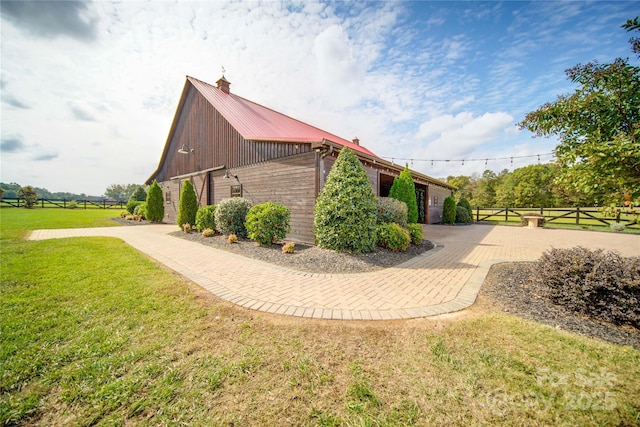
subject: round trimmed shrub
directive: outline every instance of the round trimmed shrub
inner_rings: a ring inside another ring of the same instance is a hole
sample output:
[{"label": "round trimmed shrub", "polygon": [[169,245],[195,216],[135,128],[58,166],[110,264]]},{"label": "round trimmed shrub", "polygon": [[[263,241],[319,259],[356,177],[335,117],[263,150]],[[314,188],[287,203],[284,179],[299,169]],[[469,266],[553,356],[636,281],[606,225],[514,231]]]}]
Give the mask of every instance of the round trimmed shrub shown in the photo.
[{"label": "round trimmed shrub", "polygon": [[389,197],[376,197],[377,215],[377,224],[388,223],[396,223],[404,227],[407,225],[407,205],[405,202]]},{"label": "round trimmed shrub", "polygon": [[135,200],[130,199],[127,203],[126,205],[126,209],[129,213],[133,215],[135,211],[136,207],[145,202]]},{"label": "round trimmed shrub", "polygon": [[150,187],[147,197],[145,213],[146,213],[146,219],[153,222],[162,222],[164,215],[164,200],[162,190],[155,179]]},{"label": "round trimmed shrub", "polygon": [[202,232],[206,229],[210,229],[215,230],[215,217],[216,205],[207,205],[199,208],[196,214],[196,220],[195,222],[198,232]]},{"label": "round trimmed shrub", "polygon": [[459,206],[464,207],[468,212],[470,217],[473,218],[473,211],[469,201],[465,198],[463,197],[458,201],[457,206]]},{"label": "round trimmed shrub", "polygon": [[141,219],[146,219],[146,202],[143,202],[141,203],[135,207],[134,211],[134,215],[138,215],[139,216],[143,218]]},{"label": "round trimmed shrub", "polygon": [[195,219],[198,208],[198,202],[195,190],[192,184],[188,179],[183,182],[179,201],[179,205],[177,219],[177,224],[182,228],[184,224],[195,225]]},{"label": "round trimmed shrub", "polygon": [[423,239],[423,232],[422,225],[420,224],[414,223],[416,224],[407,224],[406,228],[410,235],[411,239],[411,243],[416,245],[421,243]]},{"label": "round trimmed shrub", "polygon": [[408,231],[397,224],[393,223],[384,223],[386,224],[381,224],[376,227],[377,238],[376,242],[378,246],[397,252],[405,252],[411,242],[411,237]]},{"label": "round trimmed shrub", "polygon": [[458,223],[463,223],[468,224],[472,223],[472,218],[466,208],[462,206],[456,206],[456,215],[455,222]]},{"label": "round trimmed shrub", "polygon": [[318,246],[338,251],[344,251],[356,253],[363,253],[370,252],[374,249],[376,241],[376,224],[377,220],[375,196],[372,186],[362,164],[352,149],[343,148],[337,158],[317,199],[314,211],[314,230]]},{"label": "round trimmed shrub", "polygon": [[270,246],[271,244],[283,239],[289,233],[290,229],[289,223],[290,219],[290,214],[289,209],[285,206],[269,202],[256,205],[250,208],[247,214],[245,225],[248,233],[248,237],[263,246]]},{"label": "round trimmed shrub", "polygon": [[216,230],[227,236],[233,234],[239,238],[243,238],[247,237],[247,232],[245,224],[247,214],[252,204],[247,198],[235,197],[234,198],[224,199],[218,204],[215,210],[215,226]]},{"label": "round trimmed shrub", "polygon": [[454,197],[449,196],[444,199],[443,206],[443,211],[442,222],[446,224],[454,224],[456,219],[456,203]]}]

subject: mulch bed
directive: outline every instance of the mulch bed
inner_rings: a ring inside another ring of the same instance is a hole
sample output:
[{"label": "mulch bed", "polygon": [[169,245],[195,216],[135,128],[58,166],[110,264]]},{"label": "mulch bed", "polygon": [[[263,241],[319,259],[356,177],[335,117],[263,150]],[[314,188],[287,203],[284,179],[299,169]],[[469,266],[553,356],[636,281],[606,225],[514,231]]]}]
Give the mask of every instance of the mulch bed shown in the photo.
[{"label": "mulch bed", "polygon": [[217,248],[244,256],[301,271],[325,274],[358,273],[374,271],[398,265],[435,247],[432,243],[425,240],[419,245],[410,245],[406,252],[395,252],[379,248],[370,253],[362,254],[339,253],[311,245],[296,243],[294,254],[282,254],[282,242],[268,247],[259,246],[253,241],[246,239],[241,239],[236,243],[230,244],[225,237],[220,235],[206,238],[195,232],[187,234],[178,230],[171,235]]},{"label": "mulch bed", "polygon": [[576,313],[564,307],[553,303],[536,295],[532,284],[533,280],[533,263],[521,262],[496,264],[492,266],[483,284],[476,303],[480,307],[503,311],[527,319],[542,323],[557,328],[621,345],[629,345],[640,349],[640,330],[626,325],[621,326],[606,322],[593,319]]}]

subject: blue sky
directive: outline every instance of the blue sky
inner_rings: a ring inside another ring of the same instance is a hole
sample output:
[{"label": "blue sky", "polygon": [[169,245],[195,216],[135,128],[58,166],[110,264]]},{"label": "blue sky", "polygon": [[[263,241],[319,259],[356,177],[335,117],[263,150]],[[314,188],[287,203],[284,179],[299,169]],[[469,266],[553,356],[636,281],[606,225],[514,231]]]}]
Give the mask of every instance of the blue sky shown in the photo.
[{"label": "blue sky", "polygon": [[606,62],[622,56],[637,64],[627,42],[631,35],[619,26],[639,14],[638,2],[554,2],[284,2],[9,2],[1,2],[1,181],[100,196],[113,183],[142,183],[156,169],[187,74],[214,84],[224,67],[234,93],[349,139],[358,136],[363,144],[382,157],[409,164],[411,168],[438,178],[515,168],[550,159],[556,140],[533,138],[515,126],[526,113],[575,89],[563,71],[577,64],[595,60]]}]

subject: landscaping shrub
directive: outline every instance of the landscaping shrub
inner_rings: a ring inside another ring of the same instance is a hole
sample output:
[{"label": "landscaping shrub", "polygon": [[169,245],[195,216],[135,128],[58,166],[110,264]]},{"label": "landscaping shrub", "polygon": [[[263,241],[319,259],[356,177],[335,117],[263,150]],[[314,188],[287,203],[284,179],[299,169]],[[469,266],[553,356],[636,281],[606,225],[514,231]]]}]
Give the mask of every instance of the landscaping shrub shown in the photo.
[{"label": "landscaping shrub", "polygon": [[538,222],[538,227],[542,227],[543,226],[545,221],[543,216],[541,216],[539,212],[528,212],[523,214],[522,213],[520,221],[523,226],[527,226],[528,224],[528,220],[523,217],[528,216],[536,216],[540,217],[539,221]]},{"label": "landscaping shrub", "polygon": [[394,179],[389,195],[392,198],[405,202],[407,206],[407,223],[417,223],[418,217],[418,212],[416,195],[415,190],[415,184],[411,176],[411,173],[407,165],[397,178]]},{"label": "landscaping shrub", "polygon": [[153,222],[162,222],[164,215],[164,200],[162,190],[155,179],[149,189],[148,195],[147,196],[145,214],[146,212],[146,219]]},{"label": "landscaping shrub", "polygon": [[453,197],[449,196],[444,199],[443,206],[443,211],[442,222],[446,224],[454,224],[456,217],[456,203]]},{"label": "landscaping shrub", "polygon": [[135,208],[144,202],[130,199],[127,203],[126,205],[126,209],[130,214],[134,214],[135,210]]},{"label": "landscaping shrub", "polygon": [[290,210],[285,206],[268,202],[251,207],[248,211],[245,224],[249,238],[264,246],[270,246],[271,244],[283,239],[290,231]]},{"label": "landscaping shrub", "polygon": [[77,209],[78,207],[77,201],[75,200],[71,200],[67,206],[68,209]]},{"label": "landscaping shrub", "polygon": [[247,214],[252,204],[247,198],[235,197],[234,198],[224,199],[218,204],[215,210],[215,229],[225,235],[235,234],[238,237],[242,238],[247,237],[247,232],[245,224]]},{"label": "landscaping shrub", "polygon": [[468,210],[464,207],[460,206],[456,206],[456,215],[455,222],[458,223],[462,223],[469,224],[473,222],[472,218],[469,214]]},{"label": "landscaping shrub", "polygon": [[406,228],[410,235],[411,239],[411,243],[416,245],[421,243],[423,239],[423,232],[422,225],[420,224],[407,224]]},{"label": "landscaping shrub", "polygon": [[295,243],[293,242],[289,242],[282,245],[282,253],[289,254],[290,254],[294,253],[295,249]]},{"label": "landscaping shrub", "polygon": [[376,243],[378,246],[398,252],[405,252],[411,241],[411,237],[408,231],[397,224],[393,223],[384,223],[386,224],[381,224],[376,227],[376,231],[377,239]]},{"label": "landscaping shrub", "polygon": [[568,249],[552,249],[544,253],[534,265],[534,280],[537,291],[542,296],[573,311],[618,324],[627,323],[640,329],[640,257],[625,258],[615,252],[606,252],[602,250],[591,250],[580,247]]},{"label": "landscaping shrub", "polygon": [[146,201],[147,194],[144,189],[143,186],[138,186],[134,192],[132,194],[129,199],[129,201],[139,201],[143,202]]},{"label": "landscaping shrub", "polygon": [[140,216],[142,219],[146,219],[146,202],[142,202],[135,207],[134,211],[134,215]]},{"label": "landscaping shrub", "polygon": [[191,224],[187,223],[184,223],[182,226],[183,233],[184,232],[188,234],[191,233],[193,229],[192,228]]},{"label": "landscaping shrub", "polygon": [[473,218],[473,211],[470,203],[466,198],[463,197],[457,202],[457,206],[460,206],[465,208],[468,212],[470,217]]},{"label": "landscaping shrub", "polygon": [[237,243],[238,241],[238,237],[237,235],[232,233],[233,234],[229,234],[227,239],[229,244]]},{"label": "landscaping shrub", "polygon": [[314,211],[314,230],[318,246],[334,250],[358,253],[370,252],[374,249],[376,241],[376,205],[374,192],[365,170],[353,150],[344,147],[340,153],[329,174],[326,182],[317,199]]},{"label": "landscaping shrub", "polygon": [[195,221],[198,232],[201,232],[206,229],[210,229],[215,230],[215,217],[216,205],[206,205],[199,208],[196,214],[196,219]]},{"label": "landscaping shrub", "polygon": [[377,215],[377,224],[390,223],[396,223],[404,227],[407,225],[407,204],[399,200],[389,197],[376,197]]},{"label": "landscaping shrub", "polygon": [[192,184],[189,180],[185,180],[182,185],[182,188],[180,196],[177,218],[177,224],[181,227],[187,223],[192,225],[195,224],[197,209],[198,211],[198,202],[195,190]]},{"label": "landscaping shrub", "polygon": [[205,237],[211,237],[215,235],[215,231],[213,229],[209,228],[205,228],[202,232],[202,236]]}]

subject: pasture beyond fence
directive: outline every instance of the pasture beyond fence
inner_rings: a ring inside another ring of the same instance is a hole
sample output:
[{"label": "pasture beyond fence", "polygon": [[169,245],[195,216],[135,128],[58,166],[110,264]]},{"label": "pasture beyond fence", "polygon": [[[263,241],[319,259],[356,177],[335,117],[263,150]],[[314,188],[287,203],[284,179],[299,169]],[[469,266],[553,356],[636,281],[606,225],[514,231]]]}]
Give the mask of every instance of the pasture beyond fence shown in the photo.
[{"label": "pasture beyond fence", "polygon": [[614,217],[605,217],[600,208],[594,207],[552,208],[542,208],[475,208],[475,216],[476,222],[506,222],[519,223],[524,215],[535,213],[543,217],[545,224],[550,224],[584,226],[611,226],[611,224],[621,224],[628,228],[640,229],[640,225],[637,220],[637,215],[638,209],[620,208]]},{"label": "pasture beyond fence", "polygon": [[[122,201],[106,199],[86,199],[78,200],[56,199],[38,198],[32,208],[52,208],[75,209],[126,209],[126,202]],[[26,204],[24,198],[2,198],[0,201],[0,208],[8,208],[12,207],[16,208],[25,207]]]}]

